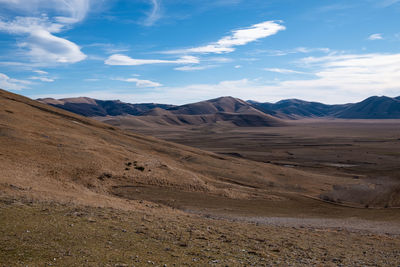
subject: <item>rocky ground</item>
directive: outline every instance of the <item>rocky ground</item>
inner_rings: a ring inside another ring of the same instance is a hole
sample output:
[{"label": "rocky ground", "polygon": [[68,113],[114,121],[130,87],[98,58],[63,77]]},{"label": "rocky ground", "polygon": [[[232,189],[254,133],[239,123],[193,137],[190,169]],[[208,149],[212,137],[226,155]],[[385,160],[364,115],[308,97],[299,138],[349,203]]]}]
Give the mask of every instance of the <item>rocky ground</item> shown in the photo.
[{"label": "rocky ground", "polygon": [[270,225],[258,223],[234,222],[222,219],[203,218],[197,215],[191,215],[159,205],[147,202],[136,203],[144,208],[139,211],[127,211],[109,208],[98,208],[50,202],[42,202],[3,197],[0,204],[0,266],[165,266],[352,266],[400,266],[400,239],[399,235],[354,231],[349,231],[344,228],[340,229]]}]

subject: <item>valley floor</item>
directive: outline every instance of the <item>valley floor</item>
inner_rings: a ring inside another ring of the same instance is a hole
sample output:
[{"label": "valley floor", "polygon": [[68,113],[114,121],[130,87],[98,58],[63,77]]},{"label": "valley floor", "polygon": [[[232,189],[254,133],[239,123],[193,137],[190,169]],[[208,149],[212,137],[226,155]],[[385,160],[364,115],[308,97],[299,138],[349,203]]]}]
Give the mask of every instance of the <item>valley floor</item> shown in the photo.
[{"label": "valley floor", "polygon": [[237,127],[221,124],[188,127],[183,126],[133,127],[128,124],[113,122],[119,127],[174,142],[210,151],[222,155],[268,163],[288,169],[293,169],[321,175],[329,175],[333,177],[341,177],[345,179],[334,181],[333,191],[319,195],[323,199],[339,203],[345,203],[361,207],[400,207],[400,120],[374,120],[304,119],[296,121],[287,121],[287,126],[277,127]]}]

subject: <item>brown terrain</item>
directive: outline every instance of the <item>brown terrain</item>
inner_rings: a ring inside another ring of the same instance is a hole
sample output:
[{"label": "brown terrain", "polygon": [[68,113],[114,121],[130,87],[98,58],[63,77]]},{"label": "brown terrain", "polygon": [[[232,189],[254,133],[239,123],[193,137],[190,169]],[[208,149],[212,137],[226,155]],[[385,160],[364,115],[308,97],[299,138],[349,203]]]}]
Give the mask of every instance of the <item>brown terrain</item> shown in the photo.
[{"label": "brown terrain", "polygon": [[275,127],[232,127],[228,125],[216,125],[196,127],[140,127],[136,125],[132,126],[124,119],[96,118],[123,128],[170,141],[195,147],[223,155],[228,155],[233,157],[267,163],[286,168],[300,170],[309,173],[334,176],[333,181],[341,177],[347,177],[348,181],[342,185],[343,180],[334,185],[329,193],[323,193],[319,196],[326,200],[354,206],[385,207],[400,207],[400,201],[400,120],[332,120],[312,119],[293,121],[287,121],[287,126]]},{"label": "brown terrain", "polygon": [[[399,165],[400,127],[398,121],[325,121],[317,120],[283,121],[243,105],[216,112],[225,119],[193,125],[173,125],[150,121],[139,124],[128,115],[113,117],[95,117],[115,126],[84,117],[4,91],[0,91],[0,264],[4,266],[48,265],[65,266],[77,265],[102,266],[171,266],[175,265],[214,266],[272,265],[289,266],[398,266],[400,262],[400,184]],[[270,121],[272,127],[246,127],[258,121],[254,116]],[[200,111],[195,114],[179,114],[179,116],[206,116],[210,114]],[[164,141],[147,135],[152,135],[169,141]]]}]

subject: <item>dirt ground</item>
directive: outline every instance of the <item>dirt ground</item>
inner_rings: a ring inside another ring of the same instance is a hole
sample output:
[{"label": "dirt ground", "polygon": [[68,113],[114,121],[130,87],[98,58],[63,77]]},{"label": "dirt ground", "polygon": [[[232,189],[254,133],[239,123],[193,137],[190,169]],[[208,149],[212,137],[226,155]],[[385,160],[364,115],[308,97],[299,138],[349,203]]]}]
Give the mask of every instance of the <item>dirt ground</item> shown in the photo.
[{"label": "dirt ground", "polygon": [[[316,124],[252,130],[239,128],[231,129],[220,126],[215,129],[205,128],[166,133],[164,137],[180,139],[195,146],[190,147],[137,134],[70,113],[0,90],[0,266],[185,266],[277,266],[399,266],[399,235],[400,209],[396,208],[399,195],[395,189],[398,184],[398,124],[377,127],[373,124],[350,128],[348,123],[341,127]],[[207,145],[217,153],[195,148],[198,144]],[[382,197],[365,199],[371,192]],[[370,163],[355,167],[359,162],[376,163],[374,169]],[[310,136],[309,129],[317,128],[315,136]],[[333,160],[336,154],[340,156],[339,160]]]},{"label": "dirt ground", "polygon": [[246,128],[215,125],[204,127],[161,127],[155,128],[139,127],[131,128],[127,125],[120,125],[121,127],[157,137],[170,141],[195,147],[225,155],[267,163],[317,174],[322,174],[339,177],[347,177],[356,181],[365,181],[368,185],[354,185],[344,186],[338,181],[337,185],[328,193],[321,194],[321,198],[339,203],[356,203],[360,206],[377,206],[381,207],[400,206],[400,120],[326,120],[307,119],[295,121],[288,121],[288,126],[282,127],[258,127]]},{"label": "dirt ground", "polygon": [[311,225],[298,227],[234,221],[218,218],[206,218],[167,209],[156,204],[144,203],[145,211],[125,211],[118,209],[60,204],[56,202],[39,202],[2,197],[0,204],[0,266],[160,266],[398,266],[400,262],[400,238],[396,235],[347,230],[343,228],[332,229],[315,227]]}]

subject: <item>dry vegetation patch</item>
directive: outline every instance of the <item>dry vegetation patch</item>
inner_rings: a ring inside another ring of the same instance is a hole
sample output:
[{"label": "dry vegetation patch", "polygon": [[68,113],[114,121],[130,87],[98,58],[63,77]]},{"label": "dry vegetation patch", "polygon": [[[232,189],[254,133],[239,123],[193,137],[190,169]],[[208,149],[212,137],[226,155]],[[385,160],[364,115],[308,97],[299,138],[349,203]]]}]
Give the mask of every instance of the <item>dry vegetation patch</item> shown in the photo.
[{"label": "dry vegetation patch", "polygon": [[88,266],[178,266],[186,265],[195,266],[232,266],[255,265],[308,266],[312,265],[335,266],[339,265],[352,266],[374,265],[385,266],[395,266],[400,263],[400,239],[396,236],[354,233],[343,230],[331,230],[269,226],[258,224],[234,222],[223,220],[206,219],[195,216],[171,212],[160,214],[161,206],[147,205],[146,211],[125,211],[118,209],[83,206],[65,205],[54,202],[36,202],[2,197],[0,204],[0,266],[42,266],[46,265],[61,266],[83,265]]}]

